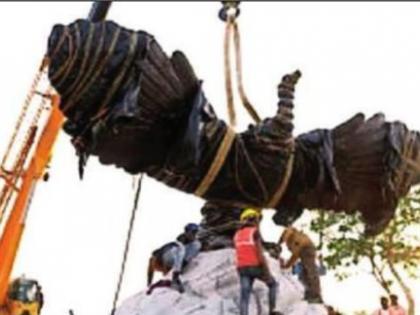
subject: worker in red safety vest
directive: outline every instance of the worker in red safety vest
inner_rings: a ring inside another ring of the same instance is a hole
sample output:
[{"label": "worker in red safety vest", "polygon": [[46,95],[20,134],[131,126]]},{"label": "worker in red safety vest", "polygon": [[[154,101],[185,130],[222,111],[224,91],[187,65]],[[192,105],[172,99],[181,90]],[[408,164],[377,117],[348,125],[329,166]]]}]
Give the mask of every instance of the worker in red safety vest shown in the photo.
[{"label": "worker in red safety vest", "polygon": [[270,272],[265,258],[263,254],[262,240],[258,229],[261,216],[261,212],[257,210],[248,208],[243,211],[240,218],[242,225],[237,231],[234,237],[234,241],[236,253],[236,262],[240,280],[240,315],[248,315],[248,308],[254,280],[258,279],[262,281],[268,286],[269,292],[269,315],[282,315],[274,311],[276,303],[277,283]]}]

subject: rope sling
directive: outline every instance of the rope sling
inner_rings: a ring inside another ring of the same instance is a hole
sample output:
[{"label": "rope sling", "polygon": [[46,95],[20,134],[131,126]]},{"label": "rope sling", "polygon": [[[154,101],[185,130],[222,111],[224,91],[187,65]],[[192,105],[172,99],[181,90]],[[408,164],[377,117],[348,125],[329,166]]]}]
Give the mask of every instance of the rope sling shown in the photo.
[{"label": "rope sling", "polygon": [[[239,5],[241,1],[222,1],[223,6],[219,13],[219,18],[225,22],[224,49],[224,63],[225,85],[229,126],[216,153],[216,155],[207,172],[196,189],[194,194],[202,198],[216,178],[224,164],[236,136],[234,129],[236,125],[236,115],[234,103],[232,83],[232,65],[230,51],[231,53],[231,42],[233,41],[234,46],[236,73],[236,78],[238,89],[238,93],[242,104],[255,123],[260,123],[261,119],[245,92],[243,81],[242,59],[240,33],[237,19],[240,13]],[[285,192],[292,174],[294,159],[294,154],[292,153],[289,158],[286,167],[286,172],[279,186],[273,194],[271,198],[265,206],[268,208],[274,208],[281,200]]]},{"label": "rope sling", "polygon": [[242,104],[248,113],[257,124],[261,119],[246,95],[243,85],[240,33],[236,20],[240,13],[239,5],[240,1],[222,1],[223,6],[219,13],[219,18],[225,22],[224,46],[224,64],[225,86],[229,125],[227,130],[218,149],[215,157],[206,174],[196,189],[194,194],[201,197],[206,193],[216,178],[225,162],[228,154],[236,136],[235,130],[236,122],[236,116],[233,93],[232,80],[231,43],[233,40],[234,45],[236,72],[236,79],[238,86],[238,91]]}]

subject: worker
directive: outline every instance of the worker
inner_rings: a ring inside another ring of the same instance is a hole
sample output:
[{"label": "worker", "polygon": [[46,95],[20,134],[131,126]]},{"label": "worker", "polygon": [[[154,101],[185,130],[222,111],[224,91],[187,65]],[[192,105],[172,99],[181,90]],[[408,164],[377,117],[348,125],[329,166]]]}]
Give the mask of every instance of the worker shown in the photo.
[{"label": "worker", "polygon": [[283,257],[282,256],[282,246],[277,243],[264,243],[263,246],[267,249],[268,247],[268,252],[270,256],[271,257],[279,262],[279,265],[282,266],[285,264],[285,261]]},{"label": "worker", "polygon": [[268,295],[269,299],[269,315],[279,315],[280,313],[274,311],[276,303],[277,284],[270,272],[269,268],[263,253],[262,240],[259,231],[259,224],[261,217],[260,211],[248,208],[243,211],[240,217],[241,225],[235,234],[234,238],[234,242],[236,253],[236,260],[237,268],[240,280],[240,315],[248,315],[248,308],[254,280],[258,279],[264,282],[268,287],[269,291]]},{"label": "worker", "polygon": [[202,246],[201,242],[196,238],[200,228],[198,224],[192,223],[188,223],[184,228],[184,233],[183,233],[177,237],[177,241],[184,245],[183,246],[185,251],[183,261],[183,268],[189,262],[196,256],[197,256],[200,251]]},{"label": "worker", "polygon": [[302,266],[301,280],[305,288],[305,299],[310,303],[322,303],[319,275],[318,269],[316,265],[316,249],[310,238],[302,232],[292,227],[287,227],[282,234],[278,245],[285,243],[292,255],[288,261],[280,266],[284,269],[291,268],[300,259]]},{"label": "worker", "polygon": [[182,234],[178,236],[176,241],[168,243],[153,252],[149,261],[148,272],[148,287],[152,284],[154,273],[155,271],[159,271],[166,275],[172,270],[172,279],[171,286],[176,289],[181,293],[185,291],[182,283],[180,279],[180,275],[185,267],[192,259],[198,255],[201,249],[201,242],[196,238],[199,230],[199,224],[191,223],[186,225]]},{"label": "worker", "polygon": [[[304,283],[304,274],[303,270],[304,270],[302,261],[300,259],[292,268],[292,273],[295,275],[297,275],[299,280],[303,283]],[[323,256],[319,254],[318,258],[317,271],[319,276],[325,276],[327,272],[327,270],[323,260]]]}]

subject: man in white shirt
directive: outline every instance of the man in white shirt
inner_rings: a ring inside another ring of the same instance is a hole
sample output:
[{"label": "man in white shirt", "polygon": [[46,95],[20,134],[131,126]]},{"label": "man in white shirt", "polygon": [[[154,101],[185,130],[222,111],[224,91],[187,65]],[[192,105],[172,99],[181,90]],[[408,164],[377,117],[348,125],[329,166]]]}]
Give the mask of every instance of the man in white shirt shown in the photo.
[{"label": "man in white shirt", "polygon": [[388,298],[384,297],[381,297],[380,301],[381,305],[381,308],[380,308],[371,314],[373,315],[391,315],[391,311],[390,313]]},{"label": "man in white shirt", "polygon": [[404,308],[399,305],[398,300],[398,296],[394,294],[391,294],[390,297],[391,302],[391,306],[389,307],[390,315],[405,315],[407,314]]}]

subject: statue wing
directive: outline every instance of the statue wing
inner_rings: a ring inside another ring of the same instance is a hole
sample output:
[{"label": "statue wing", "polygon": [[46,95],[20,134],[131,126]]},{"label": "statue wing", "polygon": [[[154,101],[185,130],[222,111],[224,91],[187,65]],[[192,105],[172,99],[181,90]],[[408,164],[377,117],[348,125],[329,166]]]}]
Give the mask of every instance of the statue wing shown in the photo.
[{"label": "statue wing", "polygon": [[387,122],[383,114],[377,114],[366,120],[363,114],[358,114],[349,120],[331,130],[316,130],[299,136],[296,140],[296,154],[294,170],[288,191],[280,208],[321,209],[348,212],[360,211],[365,222],[367,234],[376,234],[384,229],[394,215],[399,199],[407,194],[412,186],[420,183],[420,133],[409,130],[402,122]]},{"label": "statue wing", "polygon": [[[143,164],[156,163],[162,155],[152,153],[161,151],[162,147],[169,145],[169,140],[164,143],[161,138],[170,139],[171,135],[163,138],[163,133],[169,133],[178,117],[183,117],[188,110],[192,99],[196,94],[200,83],[184,54],[178,51],[169,56],[165,53],[152,35],[142,31],[133,31],[122,27],[111,21],[93,23],[87,20],[78,20],[67,26],[55,25],[48,40],[49,72],[50,81],[61,97],[60,107],[67,119],[63,129],[70,135],[81,159],[81,170],[89,155],[97,155],[103,164],[113,164],[131,173],[138,173]],[[145,156],[146,160],[139,162],[137,156]]]}]

